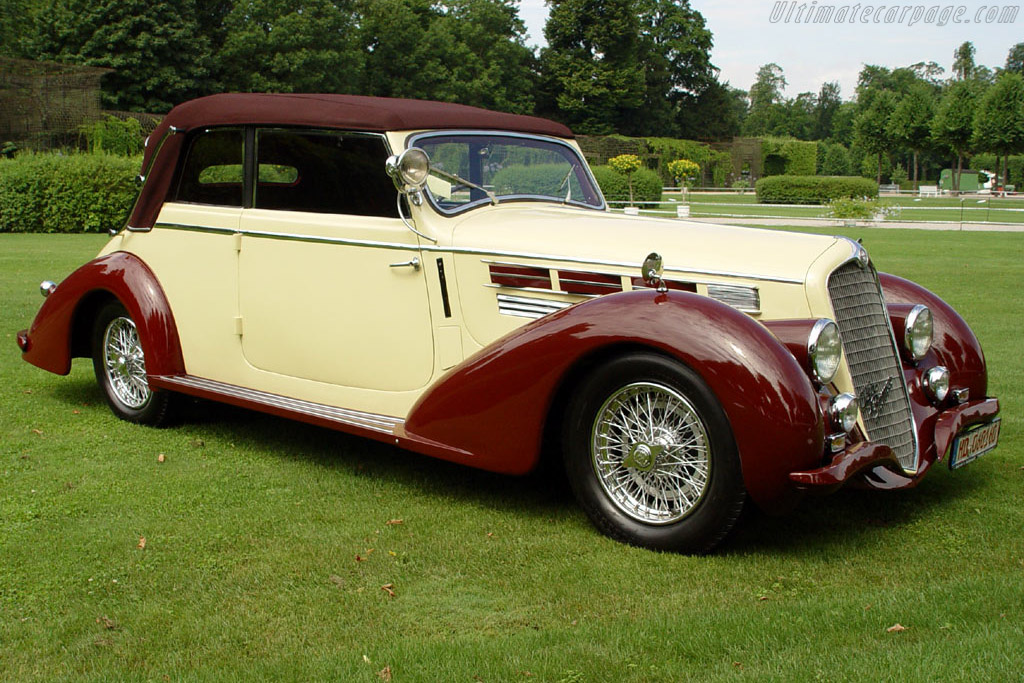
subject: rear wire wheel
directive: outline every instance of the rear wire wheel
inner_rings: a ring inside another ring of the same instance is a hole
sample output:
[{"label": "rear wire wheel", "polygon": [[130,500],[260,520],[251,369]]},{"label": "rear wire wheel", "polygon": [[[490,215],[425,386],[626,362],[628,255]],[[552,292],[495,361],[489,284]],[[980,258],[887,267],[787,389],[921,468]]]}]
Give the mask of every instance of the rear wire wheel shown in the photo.
[{"label": "rear wire wheel", "polygon": [[169,421],[172,395],[168,392],[152,390],[148,384],[144,352],[137,327],[123,305],[116,301],[103,306],[94,323],[92,343],[94,373],[112,410],[119,418],[136,423],[151,426],[163,426]]},{"label": "rear wire wheel", "polygon": [[596,526],[612,538],[643,547],[692,553],[708,552],[726,536],[741,513],[746,494],[736,447],[727,418],[719,403],[697,374],[674,360],[650,353],[633,353],[600,366],[578,386],[570,405],[563,431],[563,449],[567,474],[580,504]]}]

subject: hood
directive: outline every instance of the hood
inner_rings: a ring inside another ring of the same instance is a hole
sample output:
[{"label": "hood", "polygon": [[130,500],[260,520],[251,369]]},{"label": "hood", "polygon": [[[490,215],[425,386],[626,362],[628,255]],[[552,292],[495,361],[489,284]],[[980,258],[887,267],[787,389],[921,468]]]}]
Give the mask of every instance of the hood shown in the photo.
[{"label": "hood", "polygon": [[836,237],[712,224],[683,220],[640,217],[554,206],[550,207],[526,206],[513,204],[472,211],[459,221],[453,232],[453,247],[503,254],[553,258],[603,265],[615,270],[639,265],[650,252],[658,252],[663,258],[666,275],[716,276],[764,281],[804,283],[812,264],[840,240]]}]

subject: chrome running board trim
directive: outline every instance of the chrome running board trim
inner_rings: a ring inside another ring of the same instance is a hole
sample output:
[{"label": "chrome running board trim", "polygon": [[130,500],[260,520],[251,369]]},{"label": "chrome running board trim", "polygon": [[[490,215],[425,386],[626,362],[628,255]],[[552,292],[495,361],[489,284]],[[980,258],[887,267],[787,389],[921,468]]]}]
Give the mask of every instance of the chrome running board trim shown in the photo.
[{"label": "chrome running board trim", "polygon": [[395,429],[404,425],[404,419],[383,415],[362,412],[310,402],[193,376],[164,376],[152,376],[150,379],[171,389],[179,388],[186,393],[199,392],[227,397],[278,410],[305,415],[328,421],[386,434],[394,434]]}]

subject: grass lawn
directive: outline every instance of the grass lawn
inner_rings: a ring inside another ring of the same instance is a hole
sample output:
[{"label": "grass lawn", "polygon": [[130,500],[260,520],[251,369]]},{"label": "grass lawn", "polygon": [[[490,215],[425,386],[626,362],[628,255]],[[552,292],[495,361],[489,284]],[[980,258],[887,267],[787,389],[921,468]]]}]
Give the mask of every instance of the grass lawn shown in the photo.
[{"label": "grass lawn", "polygon": [[[1024,198],[996,198],[964,197],[962,203],[960,198],[946,197],[919,197],[907,195],[898,197],[882,197],[881,204],[898,208],[890,220],[950,222],[969,222],[1024,223]],[[756,217],[767,216],[797,218],[828,217],[828,208],[820,205],[796,206],[782,206],[758,203],[752,191],[745,194],[691,192],[688,196],[692,215],[701,217],[718,216],[747,216]],[[660,209],[674,211],[682,196],[666,194]]]},{"label": "grass lawn", "polygon": [[1024,311],[1024,235],[855,228],[882,269],[917,280],[948,298],[971,322],[985,347],[991,371],[990,391],[1003,401],[1003,430],[999,449],[956,473],[938,466],[917,489],[891,494],[851,490],[803,503],[794,514],[781,519],[752,515],[718,554],[692,558],[635,549],[608,540],[594,531],[563,488],[537,478],[509,478],[465,469],[345,435],[216,405],[196,403],[181,426],[160,431],[115,420],[101,399],[88,360],[77,360],[69,377],[56,377],[21,362],[14,338],[41,304],[38,281],[62,278],[97,252],[104,240],[95,236],[0,235],[0,681],[210,680],[453,681],[1020,680],[1024,669],[1024,419],[1024,367],[1019,340]]}]

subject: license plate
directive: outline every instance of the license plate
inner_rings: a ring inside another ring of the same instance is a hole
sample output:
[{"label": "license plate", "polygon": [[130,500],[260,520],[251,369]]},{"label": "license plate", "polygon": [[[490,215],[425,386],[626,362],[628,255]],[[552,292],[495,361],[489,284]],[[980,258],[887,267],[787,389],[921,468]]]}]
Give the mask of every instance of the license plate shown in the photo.
[{"label": "license plate", "polygon": [[949,464],[951,470],[963,466],[995,448],[997,444],[1001,420],[997,419],[992,422],[983,426],[961,434],[957,436],[953,444]]}]

